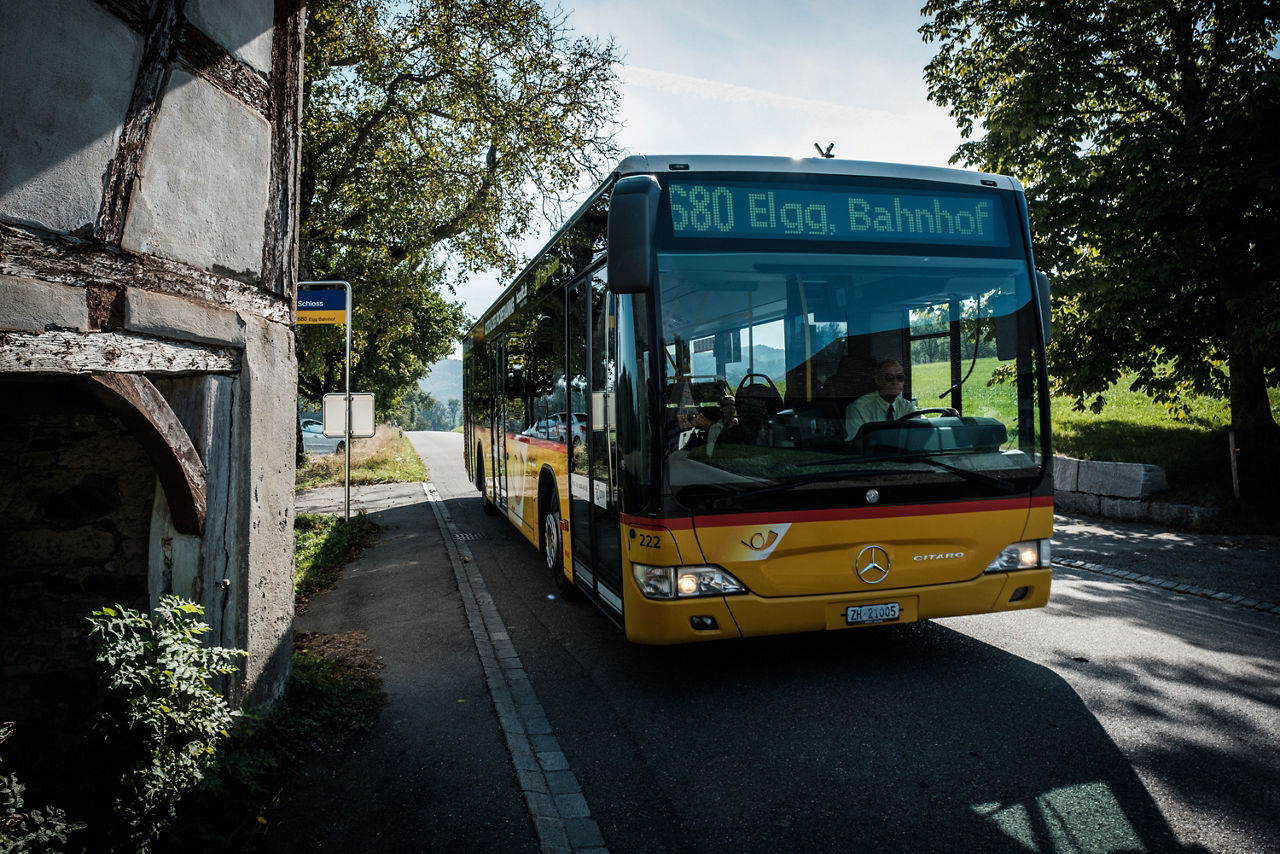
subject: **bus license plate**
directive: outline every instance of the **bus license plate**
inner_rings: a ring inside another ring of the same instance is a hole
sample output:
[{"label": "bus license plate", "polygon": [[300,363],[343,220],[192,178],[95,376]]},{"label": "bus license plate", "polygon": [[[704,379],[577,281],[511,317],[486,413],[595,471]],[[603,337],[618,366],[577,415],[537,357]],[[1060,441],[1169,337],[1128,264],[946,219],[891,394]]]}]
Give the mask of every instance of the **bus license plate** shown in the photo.
[{"label": "bus license plate", "polygon": [[888,603],[858,606],[848,606],[845,616],[847,625],[864,625],[894,621],[898,619],[900,614],[899,603]]}]

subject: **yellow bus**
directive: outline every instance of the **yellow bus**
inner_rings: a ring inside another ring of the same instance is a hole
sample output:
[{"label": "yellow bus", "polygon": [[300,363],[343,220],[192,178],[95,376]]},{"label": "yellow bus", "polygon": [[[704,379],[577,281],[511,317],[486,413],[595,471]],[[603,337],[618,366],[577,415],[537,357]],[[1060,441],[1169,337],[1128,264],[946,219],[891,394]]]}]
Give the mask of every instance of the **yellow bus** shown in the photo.
[{"label": "yellow bus", "polygon": [[1024,192],[1010,177],[947,169],[836,160],[701,156],[632,156],[623,161],[476,323],[464,344],[465,463],[488,512],[504,514],[540,552],[562,595],[591,599],[636,642],[658,644],[869,626],[1044,606],[1049,599],[1052,481],[1045,345],[1049,335],[1048,281],[1034,267]]}]

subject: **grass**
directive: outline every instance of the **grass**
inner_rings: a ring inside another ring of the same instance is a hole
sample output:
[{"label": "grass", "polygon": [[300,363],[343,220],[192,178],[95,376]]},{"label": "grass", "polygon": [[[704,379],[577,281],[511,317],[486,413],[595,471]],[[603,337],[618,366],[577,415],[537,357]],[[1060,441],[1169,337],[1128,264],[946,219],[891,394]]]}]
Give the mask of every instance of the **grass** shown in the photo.
[{"label": "grass", "polygon": [[295,601],[302,605],[315,594],[331,588],[340,576],[342,567],[354,557],[363,545],[377,530],[377,525],[362,512],[345,522],[336,516],[317,514],[298,514],[295,520]]},{"label": "grass", "polygon": [[1119,384],[1106,394],[1107,404],[1100,413],[1076,411],[1070,399],[1052,399],[1051,406],[1055,452],[1082,459],[1146,463],[1163,467],[1170,485],[1170,493],[1165,500],[1216,505],[1226,503],[1232,496],[1228,435],[1231,416],[1225,402],[1201,398],[1190,401],[1191,411],[1188,417],[1180,418],[1142,393],[1129,390],[1126,384]]},{"label": "grass", "polygon": [[[425,468],[407,438],[399,428],[380,423],[372,439],[353,439],[351,449],[351,485],[422,481],[426,479]],[[346,461],[345,454],[321,455],[307,453],[303,465],[298,467],[294,487],[299,490],[343,483]]]},{"label": "grass", "polygon": [[[1226,402],[1200,397],[1189,401],[1189,414],[1180,418],[1141,392],[1130,390],[1128,380],[1123,380],[1106,393],[1106,406],[1098,413],[1076,411],[1071,400],[1053,399],[1051,405],[1055,452],[1080,459],[1145,463],[1159,466],[1164,470],[1169,488],[1153,497],[1158,501],[1216,507],[1223,510],[1210,525],[1210,529],[1225,533],[1280,533],[1280,498],[1274,494],[1248,503],[1235,498],[1231,464],[1230,413]],[[1274,413],[1280,406],[1280,389],[1268,390]]]}]

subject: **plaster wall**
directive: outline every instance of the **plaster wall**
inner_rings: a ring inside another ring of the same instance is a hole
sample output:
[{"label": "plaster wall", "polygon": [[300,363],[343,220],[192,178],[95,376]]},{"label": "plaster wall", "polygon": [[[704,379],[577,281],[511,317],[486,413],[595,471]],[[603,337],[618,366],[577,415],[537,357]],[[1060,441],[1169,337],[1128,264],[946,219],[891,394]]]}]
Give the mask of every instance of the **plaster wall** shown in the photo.
[{"label": "plaster wall", "polygon": [[188,0],[185,11],[188,19],[235,57],[264,75],[271,70],[274,0]]},{"label": "plaster wall", "polygon": [[292,652],[292,607],[281,609],[280,604],[293,602],[293,540],[296,412],[296,383],[280,383],[280,376],[296,377],[297,366],[291,330],[256,318],[246,318],[248,329],[243,365],[239,420],[245,430],[240,447],[248,465],[241,475],[247,510],[252,519],[248,532],[242,625],[248,627],[245,648],[250,653],[245,673],[249,701],[254,702],[278,695],[283,688]]},{"label": "plaster wall", "polygon": [[58,232],[86,232],[91,229],[102,202],[105,169],[114,155],[130,99],[142,50],[142,38],[96,4],[78,0],[42,0],[34,3],[0,2],[0,28],[6,47],[0,53],[0,115],[8,118],[0,122],[0,209],[6,219],[39,225]]},{"label": "plaster wall", "polygon": [[253,282],[260,276],[270,168],[271,128],[257,113],[186,71],[176,70],[171,75],[141,163],[141,182],[131,201],[121,244],[125,250],[156,255]]},{"label": "plaster wall", "polygon": [[5,296],[0,301],[0,329],[38,332],[51,327],[84,331],[89,327],[87,291],[82,287],[0,275],[0,292]]},{"label": "plaster wall", "polygon": [[132,289],[125,292],[124,309],[124,329],[163,338],[240,347],[244,346],[244,324],[236,312],[215,308],[185,298]]}]

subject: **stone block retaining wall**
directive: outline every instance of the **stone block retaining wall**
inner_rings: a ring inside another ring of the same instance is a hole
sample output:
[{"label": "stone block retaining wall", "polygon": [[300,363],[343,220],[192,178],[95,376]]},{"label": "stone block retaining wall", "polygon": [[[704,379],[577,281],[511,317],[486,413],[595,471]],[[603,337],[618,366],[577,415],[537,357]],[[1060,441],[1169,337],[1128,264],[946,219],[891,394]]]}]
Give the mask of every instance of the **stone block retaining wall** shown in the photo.
[{"label": "stone block retaining wall", "polygon": [[1215,508],[1163,502],[1153,499],[1154,495],[1168,488],[1163,468],[1147,464],[1081,460],[1061,455],[1054,455],[1055,510],[1123,521],[1165,524],[1179,528],[1192,529],[1202,526],[1218,512]]}]

